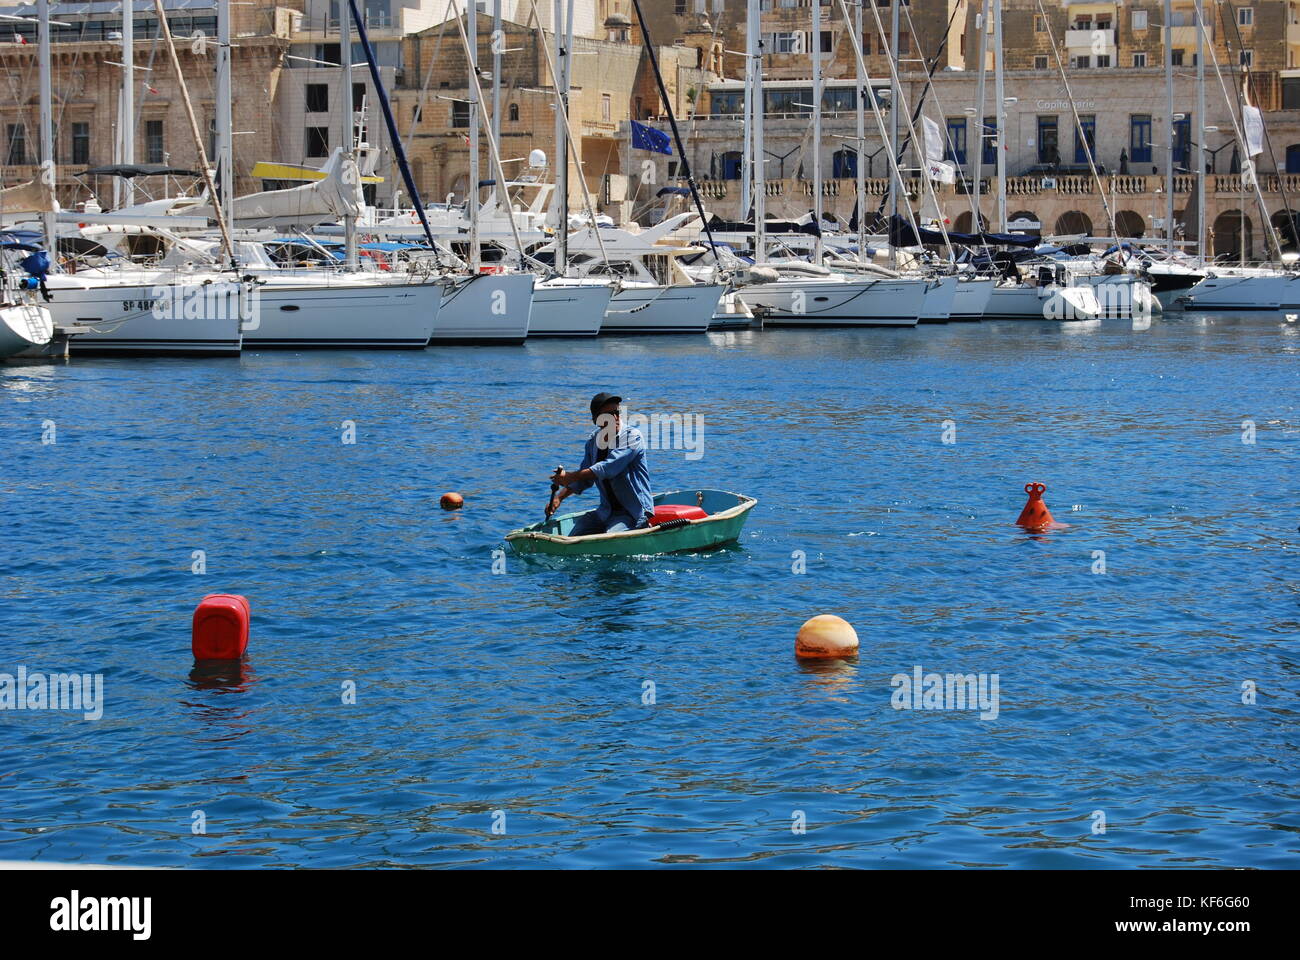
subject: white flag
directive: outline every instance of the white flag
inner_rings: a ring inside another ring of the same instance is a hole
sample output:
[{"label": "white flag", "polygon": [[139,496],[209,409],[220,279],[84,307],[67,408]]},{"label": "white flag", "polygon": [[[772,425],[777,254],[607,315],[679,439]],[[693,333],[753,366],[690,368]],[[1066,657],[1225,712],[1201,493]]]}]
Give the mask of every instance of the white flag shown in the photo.
[{"label": "white flag", "polygon": [[931,180],[947,184],[956,184],[956,169],[954,165],[940,160],[928,160],[927,165],[927,173]]},{"label": "white flag", "polygon": [[1243,109],[1243,129],[1246,145],[1246,154],[1251,157],[1258,155],[1264,151],[1264,126],[1261,111],[1253,106],[1245,105]]},{"label": "white flag", "polygon": [[945,154],[945,147],[943,133],[938,123],[926,116],[922,116],[925,144],[925,155],[928,160],[943,161]]}]

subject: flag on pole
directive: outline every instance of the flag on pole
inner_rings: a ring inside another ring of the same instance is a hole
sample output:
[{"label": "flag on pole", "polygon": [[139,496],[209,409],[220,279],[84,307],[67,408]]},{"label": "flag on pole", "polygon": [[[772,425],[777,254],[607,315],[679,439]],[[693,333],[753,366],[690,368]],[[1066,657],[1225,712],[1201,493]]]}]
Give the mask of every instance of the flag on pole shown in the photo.
[{"label": "flag on pole", "polygon": [[942,130],[937,122],[927,116],[922,116],[925,145],[925,153],[927,160],[936,161],[943,161],[946,152]]},{"label": "flag on pole", "polygon": [[1253,157],[1263,152],[1264,146],[1264,125],[1261,112],[1257,107],[1247,105],[1243,106],[1243,132],[1245,140],[1247,156]]},{"label": "flag on pole", "polygon": [[927,160],[927,173],[931,180],[947,184],[956,184],[956,169],[954,165],[940,160]]},{"label": "flag on pole", "polygon": [[668,134],[654,128],[631,120],[631,144],[634,149],[639,149],[673,156],[671,140]]}]

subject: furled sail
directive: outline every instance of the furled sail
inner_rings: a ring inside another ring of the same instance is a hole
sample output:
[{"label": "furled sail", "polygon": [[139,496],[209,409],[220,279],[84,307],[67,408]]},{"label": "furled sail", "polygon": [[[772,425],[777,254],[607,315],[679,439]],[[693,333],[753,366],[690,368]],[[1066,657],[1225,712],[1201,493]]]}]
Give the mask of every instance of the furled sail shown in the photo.
[{"label": "furled sail", "polygon": [[53,190],[38,179],[11,187],[0,189],[0,215],[54,212],[58,210]]},{"label": "furled sail", "polygon": [[[360,174],[355,160],[345,157],[341,147],[336,147],[323,169],[324,177],[320,180],[295,187],[237,197],[232,201],[233,219],[238,226],[249,228],[264,227],[309,226],[350,216],[360,217],[365,209]],[[187,216],[216,216],[211,204],[184,209]]]}]

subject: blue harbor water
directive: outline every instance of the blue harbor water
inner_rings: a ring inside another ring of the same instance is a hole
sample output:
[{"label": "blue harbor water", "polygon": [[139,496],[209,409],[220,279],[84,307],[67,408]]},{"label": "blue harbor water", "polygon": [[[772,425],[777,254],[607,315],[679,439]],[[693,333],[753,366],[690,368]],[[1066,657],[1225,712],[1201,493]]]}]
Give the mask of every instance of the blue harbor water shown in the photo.
[{"label": "blue harbor water", "polygon": [[[200,867],[487,866],[1300,867],[1300,673],[1297,575],[1300,325],[1275,316],[1170,318],[1149,325],[997,323],[863,331],[778,331],[432,350],[412,354],[260,353],[229,361],[97,360],[0,367],[0,434],[7,527],[0,553],[0,670],[103,674],[103,718],[66,711],[0,710],[0,859]],[[655,489],[719,487],[759,498],[739,545],[709,554],[601,561],[500,559],[504,533],[541,518],[554,464],[577,466],[591,393],[618,390],[634,412],[703,416],[703,456],[651,451]],[[189,619],[200,597],[242,592],[253,605],[253,638],[242,670],[194,670]],[[892,676],[928,672],[998,675],[998,711],[894,709]],[[862,639],[857,659],[807,664],[792,656],[798,626],[818,612],[845,616]],[[1031,536],[1013,525],[1034,479],[1063,529]],[[445,490],[464,493],[464,511],[438,509]]]}]

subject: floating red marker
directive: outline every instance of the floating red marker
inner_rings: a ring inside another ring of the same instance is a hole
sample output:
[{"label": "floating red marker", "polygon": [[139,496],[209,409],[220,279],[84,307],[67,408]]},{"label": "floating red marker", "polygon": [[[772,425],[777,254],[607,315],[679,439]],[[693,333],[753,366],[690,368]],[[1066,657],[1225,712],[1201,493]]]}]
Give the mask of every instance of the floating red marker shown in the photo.
[{"label": "floating red marker", "polygon": [[194,612],[192,631],[192,649],[195,660],[240,660],[244,655],[248,646],[251,612],[248,600],[241,595],[215,594],[204,597]]},{"label": "floating red marker", "polygon": [[1032,482],[1025,485],[1024,490],[1029,495],[1029,499],[1016,522],[1016,524],[1030,530],[1041,531],[1060,525],[1056,523],[1042,497],[1046,489],[1045,484],[1038,482]]}]

